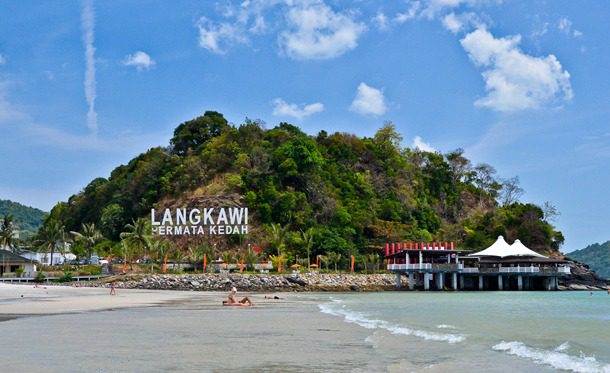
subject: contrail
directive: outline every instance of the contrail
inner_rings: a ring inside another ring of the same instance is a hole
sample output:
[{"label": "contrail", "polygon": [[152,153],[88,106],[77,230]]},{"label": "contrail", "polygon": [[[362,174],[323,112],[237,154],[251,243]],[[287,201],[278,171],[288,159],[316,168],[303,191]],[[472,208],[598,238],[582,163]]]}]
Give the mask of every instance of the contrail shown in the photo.
[{"label": "contrail", "polygon": [[93,45],[94,39],[94,29],[95,19],[92,0],[85,0],[81,15],[81,24],[83,31],[83,41],[85,49],[85,59],[86,65],[84,85],[85,91],[85,95],[88,106],[87,119],[87,126],[93,133],[97,132],[97,114],[95,110],[96,88],[95,63],[95,56],[94,58],[95,48]]}]

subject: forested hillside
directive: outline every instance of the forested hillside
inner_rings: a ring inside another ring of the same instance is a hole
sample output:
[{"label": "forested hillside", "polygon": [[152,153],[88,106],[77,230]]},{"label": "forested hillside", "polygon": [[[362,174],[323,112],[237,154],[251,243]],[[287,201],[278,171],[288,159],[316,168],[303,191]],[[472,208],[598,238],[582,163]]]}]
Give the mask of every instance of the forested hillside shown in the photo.
[{"label": "forested hillside", "polygon": [[28,238],[34,235],[41,226],[46,213],[41,210],[23,205],[19,203],[8,200],[0,200],[0,220],[7,214],[13,216],[13,221],[17,229],[19,230],[21,238]]},{"label": "forested hillside", "polygon": [[250,209],[252,230],[248,236],[205,238],[177,243],[186,250],[191,245],[204,243],[217,251],[236,250],[249,244],[261,246],[266,253],[281,253],[288,257],[303,256],[308,248],[312,255],[334,252],[343,256],[380,253],[384,242],[391,240],[412,241],[454,241],[459,249],[481,249],[494,242],[498,235],[504,235],[510,243],[517,238],[533,249],[543,253],[556,252],[563,241],[563,236],[548,223],[542,207],[517,201],[522,192],[517,179],[499,180],[492,166],[486,164],[472,165],[460,148],[445,155],[401,147],[401,137],[390,122],[383,125],[372,138],[363,138],[347,133],[328,133],[321,131],[315,136],[307,135],[295,126],[284,122],[267,130],[263,124],[249,120],[240,125],[231,125],[218,112],[207,112],[202,116],[177,126],[169,146],[153,148],[113,170],[109,178],[97,178],[66,202],[55,206],[46,224],[60,224],[67,231],[79,231],[84,223],[94,223],[106,238],[116,242],[125,225],[138,218],[149,218],[151,208],[227,199]]},{"label": "forested hillside", "polygon": [[571,258],[587,265],[596,272],[599,277],[610,280],[610,240],[602,244],[597,243],[590,245],[583,249],[570,252],[567,256]]}]

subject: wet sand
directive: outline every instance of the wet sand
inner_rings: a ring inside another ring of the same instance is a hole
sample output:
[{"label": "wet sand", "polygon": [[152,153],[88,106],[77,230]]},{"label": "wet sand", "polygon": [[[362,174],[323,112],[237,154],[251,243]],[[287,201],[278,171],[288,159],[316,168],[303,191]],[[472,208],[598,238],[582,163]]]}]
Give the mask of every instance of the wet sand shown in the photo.
[{"label": "wet sand", "polygon": [[59,287],[35,288],[31,285],[0,285],[0,319],[7,319],[0,324],[3,335],[3,365],[14,371],[77,372],[87,371],[108,372],[199,371],[219,372],[229,370],[260,372],[348,371],[353,372],[387,371],[387,364],[366,339],[370,334],[368,330],[319,312],[319,294],[280,294],[281,300],[264,299],[264,294],[238,294],[251,296],[256,307],[222,307],[221,302],[227,295],[223,293],[130,290],[117,289],[118,296],[108,296],[109,289]]}]

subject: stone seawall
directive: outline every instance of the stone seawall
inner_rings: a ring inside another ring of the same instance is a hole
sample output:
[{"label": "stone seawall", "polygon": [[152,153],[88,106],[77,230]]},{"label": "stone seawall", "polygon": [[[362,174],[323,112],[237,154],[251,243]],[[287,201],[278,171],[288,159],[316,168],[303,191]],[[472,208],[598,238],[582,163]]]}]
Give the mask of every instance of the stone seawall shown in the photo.
[{"label": "stone seawall", "polygon": [[394,274],[327,274],[310,273],[294,275],[259,274],[195,274],[173,275],[120,275],[107,278],[100,282],[79,283],[83,286],[95,286],[108,287],[110,282],[114,280],[116,288],[137,289],[204,291],[227,291],[234,287],[241,291],[375,291],[394,290],[396,278]]}]

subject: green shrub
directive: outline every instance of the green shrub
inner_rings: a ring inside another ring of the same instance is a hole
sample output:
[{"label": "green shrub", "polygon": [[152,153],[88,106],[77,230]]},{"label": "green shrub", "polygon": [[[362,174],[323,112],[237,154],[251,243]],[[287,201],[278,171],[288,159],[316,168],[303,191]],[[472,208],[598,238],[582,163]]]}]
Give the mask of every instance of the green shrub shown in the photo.
[{"label": "green shrub", "polygon": [[38,271],[35,276],[34,281],[36,283],[43,283],[46,278],[43,272],[42,271]]},{"label": "green shrub", "polygon": [[24,271],[24,269],[22,268],[18,268],[17,270],[16,268],[15,274],[16,272],[16,277],[21,277]]},{"label": "green shrub", "polygon": [[74,280],[71,272],[67,271],[57,280],[61,283],[70,282]]}]

